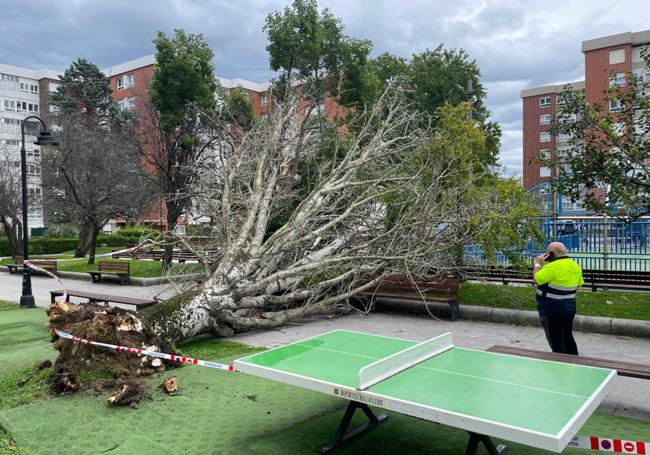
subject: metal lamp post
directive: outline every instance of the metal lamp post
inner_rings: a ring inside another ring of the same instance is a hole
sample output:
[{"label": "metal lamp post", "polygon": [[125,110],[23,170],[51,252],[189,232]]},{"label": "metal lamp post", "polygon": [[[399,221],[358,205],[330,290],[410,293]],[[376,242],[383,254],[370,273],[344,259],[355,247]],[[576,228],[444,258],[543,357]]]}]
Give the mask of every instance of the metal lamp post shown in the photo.
[{"label": "metal lamp post", "polygon": [[[41,124],[43,128],[34,144],[42,146],[56,146],[58,143],[52,134],[48,131],[45,123],[40,117],[33,115],[25,118],[21,124],[21,135],[22,139],[21,146],[21,172],[22,194],[23,252],[23,259],[26,261],[29,257],[29,250],[28,239],[29,235],[28,222],[28,201],[27,178],[27,164],[25,142],[25,128],[28,120],[33,119],[38,120]],[[35,307],[35,302],[32,294],[31,279],[31,273],[29,267],[23,267],[22,282],[22,294],[20,300],[20,308],[31,308]]]}]

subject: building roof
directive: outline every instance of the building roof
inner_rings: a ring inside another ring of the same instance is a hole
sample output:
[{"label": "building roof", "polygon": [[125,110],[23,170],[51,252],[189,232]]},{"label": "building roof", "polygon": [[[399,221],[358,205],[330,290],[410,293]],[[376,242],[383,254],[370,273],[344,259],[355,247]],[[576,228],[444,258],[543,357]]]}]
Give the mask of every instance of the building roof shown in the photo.
[{"label": "building roof", "polygon": [[573,82],[564,84],[549,85],[522,90],[520,94],[521,98],[536,96],[555,93],[556,94],[560,93],[568,86],[573,90],[583,90],[585,86],[585,81],[577,81]]},{"label": "building roof", "polygon": [[37,70],[19,67],[11,65],[0,64],[0,73],[8,74],[30,79],[39,80],[45,78],[58,79],[60,72],[54,70],[46,69]]},{"label": "building roof", "polygon": [[[49,69],[36,70],[9,65],[0,64],[0,73],[4,73],[37,80],[45,78],[54,79],[58,79],[62,71],[48,70]],[[155,64],[155,55],[151,54],[133,60],[122,63],[103,69],[102,72],[108,77],[114,76]],[[230,79],[217,76],[221,86],[227,89],[239,87],[256,92],[266,92],[270,86],[269,82],[260,83],[239,78]]]},{"label": "building roof", "polygon": [[217,75],[220,85],[224,88],[229,89],[239,87],[257,92],[264,92],[268,90],[270,86],[270,82],[259,83],[239,78],[230,79],[219,77]]},{"label": "building roof", "polygon": [[155,64],[155,56],[151,54],[139,58],[112,66],[101,71],[108,77],[114,76],[123,73]]},{"label": "building roof", "polygon": [[633,32],[628,32],[587,40],[582,42],[582,52],[585,52],[598,49],[625,44],[631,44],[634,46],[646,44],[650,44],[650,30],[643,30],[645,31]]}]

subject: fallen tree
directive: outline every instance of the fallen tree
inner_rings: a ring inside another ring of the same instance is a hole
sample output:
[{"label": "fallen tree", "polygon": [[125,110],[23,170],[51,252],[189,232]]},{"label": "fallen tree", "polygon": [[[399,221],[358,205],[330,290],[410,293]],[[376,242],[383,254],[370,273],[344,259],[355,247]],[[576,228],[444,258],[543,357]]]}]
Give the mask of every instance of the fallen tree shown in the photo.
[{"label": "fallen tree", "polygon": [[[222,252],[217,262],[208,263],[208,275],[203,285],[155,306],[144,314],[144,320],[156,333],[174,342],[203,333],[226,336],[246,330],[275,327],[310,315],[335,313],[347,308],[352,296],[375,285],[384,276],[396,273],[416,274],[433,273],[444,274],[456,267],[456,249],[476,234],[481,216],[495,207],[489,192],[477,190],[476,182],[482,177],[473,158],[485,149],[485,136],[467,116],[468,106],[440,110],[441,124],[436,130],[421,129],[421,115],[408,107],[400,87],[390,87],[371,111],[358,114],[363,126],[351,132],[331,124],[326,131],[313,117],[314,109],[292,98],[278,105],[248,132],[236,131],[215,119],[214,127],[221,135],[211,159],[202,161],[201,181],[193,196],[204,211],[217,222]],[[295,159],[319,164],[309,175],[308,195],[298,191],[301,176],[290,173]],[[271,233],[268,228],[272,216],[286,210],[286,220]]]}]

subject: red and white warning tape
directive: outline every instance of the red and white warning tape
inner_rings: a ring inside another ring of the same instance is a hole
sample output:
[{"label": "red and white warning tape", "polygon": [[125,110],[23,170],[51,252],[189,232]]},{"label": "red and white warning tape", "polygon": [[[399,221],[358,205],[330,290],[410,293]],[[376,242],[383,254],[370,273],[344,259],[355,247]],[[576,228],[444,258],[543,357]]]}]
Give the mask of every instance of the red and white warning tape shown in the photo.
[{"label": "red and white warning tape", "polygon": [[576,436],[569,442],[568,447],[580,448],[599,451],[632,454],[642,454],[640,455],[650,454],[650,442],[632,441],[609,438],[603,438],[592,436]]},{"label": "red and white warning tape", "polygon": [[183,363],[187,363],[231,372],[236,371],[233,365],[222,364],[204,360],[153,351],[140,348],[127,347],[94,341],[75,336],[65,332],[55,329],[56,333],[59,337],[83,344],[102,347],[120,352],[126,352],[141,355],[160,358]]}]

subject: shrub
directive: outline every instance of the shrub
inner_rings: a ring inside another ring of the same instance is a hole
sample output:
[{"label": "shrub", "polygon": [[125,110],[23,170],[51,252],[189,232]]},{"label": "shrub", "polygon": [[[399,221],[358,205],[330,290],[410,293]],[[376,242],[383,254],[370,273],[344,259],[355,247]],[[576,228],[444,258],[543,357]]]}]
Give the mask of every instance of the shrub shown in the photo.
[{"label": "shrub", "polygon": [[79,236],[79,229],[72,225],[63,224],[59,225],[51,225],[47,227],[44,231],[43,237],[52,238],[73,238]]},{"label": "shrub", "polygon": [[143,226],[139,226],[135,225],[137,226],[132,226],[123,228],[118,231],[114,235],[131,238],[136,236],[137,238],[144,237],[152,238],[159,235],[159,231]]}]

